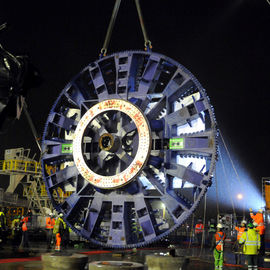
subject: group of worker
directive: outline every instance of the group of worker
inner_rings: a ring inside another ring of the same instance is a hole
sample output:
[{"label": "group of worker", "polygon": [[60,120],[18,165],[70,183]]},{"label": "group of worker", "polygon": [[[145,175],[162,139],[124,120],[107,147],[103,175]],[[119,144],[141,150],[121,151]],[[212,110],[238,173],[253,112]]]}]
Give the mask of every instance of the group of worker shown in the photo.
[{"label": "group of worker", "polygon": [[[29,209],[27,213],[27,216],[21,216],[19,215],[14,217],[11,223],[11,235],[13,251],[17,249],[15,248],[21,245],[23,246],[21,247],[27,248],[29,247],[28,234],[28,225],[30,221],[31,223],[32,213],[30,209]],[[2,250],[2,244],[3,244],[5,240],[7,235],[6,234],[8,228],[5,214],[1,207],[0,208],[0,247]]]},{"label": "group of worker", "polygon": [[[30,211],[29,209],[25,216],[18,215],[13,217],[10,228],[8,226],[5,214],[0,206],[0,249],[2,249],[2,246],[7,235],[7,231],[10,229],[11,231],[11,237],[12,248],[14,252],[20,247],[24,249],[29,249],[29,228],[31,223],[32,215],[31,209]],[[63,215],[61,212],[56,219],[55,214],[51,213],[46,218],[46,223],[45,227],[46,229],[47,251],[51,250],[54,246],[55,251],[60,252],[61,248],[66,248],[69,241],[69,230],[66,224],[63,219]]]},{"label": "group of worker", "polygon": [[63,215],[61,212],[58,216],[58,218],[55,218],[54,214],[50,213],[49,217],[46,218],[46,227],[47,247],[47,251],[51,250],[53,246],[55,247],[55,251],[59,252],[61,251],[61,247],[66,248],[69,241],[69,229],[63,219]]},{"label": "group of worker", "polygon": [[[241,223],[241,227],[235,227],[235,229],[238,233],[237,236],[237,240],[238,252],[246,255],[247,262],[249,270],[258,270],[258,255],[264,255],[265,250],[264,241],[265,226],[264,225],[263,211],[261,208],[255,215],[250,207],[250,214],[251,222],[247,223],[244,219]],[[211,249],[212,247],[215,263],[215,269],[223,269],[224,251],[224,243],[226,236],[225,232],[223,230],[223,226],[220,222],[217,226],[217,230],[212,240]]]}]

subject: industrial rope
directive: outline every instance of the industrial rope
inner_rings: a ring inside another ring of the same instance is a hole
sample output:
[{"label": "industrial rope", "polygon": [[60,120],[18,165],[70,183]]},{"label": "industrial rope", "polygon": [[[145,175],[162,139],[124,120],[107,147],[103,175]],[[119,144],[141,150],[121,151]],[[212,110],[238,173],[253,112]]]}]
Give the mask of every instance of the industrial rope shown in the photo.
[{"label": "industrial rope", "polygon": [[[100,52],[100,58],[103,58],[101,57],[106,56],[108,48],[112,33],[113,29],[116,19],[119,9],[121,2],[121,0],[116,0],[115,3],[112,14],[107,31],[103,45],[103,46]],[[143,18],[142,11],[140,5],[139,0],[135,0],[135,2],[138,14],[141,27],[144,39],[144,42],[145,50],[150,51],[152,47],[151,42],[148,37]]]},{"label": "industrial rope", "polygon": [[230,154],[224,139],[220,130],[219,130],[222,141],[224,146],[229,158],[233,168],[237,177],[237,179],[241,185],[242,187],[242,183],[241,181],[238,173],[235,167]]},{"label": "industrial rope", "polygon": [[[221,151],[220,150],[219,148],[220,158],[223,170],[225,177],[226,182],[229,189],[229,183],[227,175],[224,164]],[[232,195],[230,191],[232,190],[229,190],[229,193],[232,206],[233,210],[234,218],[236,218],[236,214],[234,205]]]},{"label": "industrial rope", "polygon": [[152,47],[151,42],[148,37],[144,22],[142,13],[140,5],[139,0],[135,0],[135,2],[139,18],[140,23],[142,30],[144,38],[144,42],[145,50],[149,51]]},{"label": "industrial rope", "polygon": [[206,192],[204,199],[204,210],[203,225],[203,232],[202,237],[201,248],[200,252],[199,257],[201,257],[204,245],[205,239],[205,229],[206,231],[205,222],[206,217],[207,201],[207,194]]},{"label": "industrial rope", "polygon": [[[215,173],[216,187],[216,199],[217,213],[217,217],[218,217],[219,217],[220,213],[219,208],[219,204],[218,189],[218,181],[217,177],[216,168],[215,169]],[[218,222],[218,218],[217,219],[217,223]]]},{"label": "industrial rope", "polygon": [[190,236],[188,249],[189,248],[191,247],[192,239],[193,230],[194,222],[194,214],[192,214],[192,221],[190,231]]},{"label": "industrial rope", "polygon": [[106,36],[104,41],[103,46],[100,53],[100,58],[101,58],[106,55],[108,47],[111,37],[113,29],[118,12],[121,2],[121,0],[116,0],[115,3],[114,7],[110,21],[107,31]]},{"label": "industrial rope", "polygon": [[[244,190],[243,188],[243,184],[240,178],[235,166],[230,154],[227,146],[223,137],[221,130],[219,130],[222,141],[224,146],[229,158],[232,165],[234,171],[236,175],[236,177],[240,185],[242,190]],[[245,210],[244,208],[243,215],[244,217],[245,215]],[[221,155],[221,150],[220,153]]]}]

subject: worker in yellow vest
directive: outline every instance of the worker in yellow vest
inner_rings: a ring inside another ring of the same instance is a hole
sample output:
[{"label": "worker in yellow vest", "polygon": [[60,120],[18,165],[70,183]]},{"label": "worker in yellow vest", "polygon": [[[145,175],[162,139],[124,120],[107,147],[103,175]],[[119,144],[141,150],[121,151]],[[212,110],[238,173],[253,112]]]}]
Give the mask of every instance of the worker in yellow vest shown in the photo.
[{"label": "worker in yellow vest", "polygon": [[52,243],[53,245],[53,229],[55,224],[55,220],[53,216],[53,213],[50,213],[48,218],[47,216],[46,219],[46,230],[47,246],[47,250],[48,252],[51,248]]},{"label": "worker in yellow vest", "polygon": [[243,253],[247,256],[248,266],[248,270],[257,270],[258,268],[258,256],[261,244],[260,235],[254,228],[254,227],[253,223],[249,223],[248,226],[248,231],[244,232],[239,240],[239,244],[243,245]]},{"label": "worker in yellow vest", "polygon": [[6,229],[6,218],[4,213],[1,207],[0,208],[0,249],[4,249],[2,247],[3,240],[4,242],[4,237]]},{"label": "worker in yellow vest", "polygon": [[13,252],[16,252],[20,244],[21,240],[21,236],[22,236],[21,232],[20,223],[20,216],[15,216],[13,220],[12,221],[11,226],[11,230],[12,248]]},{"label": "worker in yellow vest", "polygon": [[250,213],[250,217],[252,218],[253,222],[257,223],[257,227],[256,228],[260,235],[261,241],[260,255],[262,255],[262,257],[265,253],[265,227],[264,222],[263,209],[259,209],[257,213],[255,215],[253,212],[252,208],[249,209]]},{"label": "worker in yellow vest", "polygon": [[62,238],[64,237],[64,233],[66,228],[66,224],[63,220],[63,215],[64,214],[60,213],[57,219],[56,219],[53,231],[53,233],[55,236],[56,240],[55,251],[60,252],[61,250],[61,246]]}]

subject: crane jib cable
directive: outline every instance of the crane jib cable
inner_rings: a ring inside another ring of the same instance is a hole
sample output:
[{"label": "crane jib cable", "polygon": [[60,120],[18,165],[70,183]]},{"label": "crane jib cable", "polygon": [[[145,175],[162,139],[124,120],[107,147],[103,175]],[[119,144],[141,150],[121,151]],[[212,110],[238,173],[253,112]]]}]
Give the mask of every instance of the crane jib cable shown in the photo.
[{"label": "crane jib cable", "polygon": [[139,18],[139,19],[141,26],[144,38],[144,43],[145,41],[144,45],[146,50],[150,50],[152,47],[151,42],[148,37],[144,23],[143,17],[140,5],[139,0],[135,0],[137,10]]},{"label": "crane jib cable", "polygon": [[[112,33],[118,13],[121,2],[121,0],[116,0],[115,3],[110,21],[102,48],[100,52],[100,58],[103,58],[101,57],[106,56],[108,48]],[[144,42],[145,50],[149,51],[152,49],[152,45],[150,40],[149,40],[145,26],[141,9],[140,5],[139,0],[135,0],[135,2],[138,14],[141,27],[144,39]]]},{"label": "crane jib cable", "polygon": [[220,157],[222,166],[222,167],[226,182],[229,192],[231,202],[234,216],[235,219],[236,217],[235,207],[234,204],[233,199],[231,193],[231,189],[229,190],[230,187],[227,174],[225,169],[224,162],[222,156],[222,154],[219,148]]},{"label": "crane jib cable", "polygon": [[121,2],[121,0],[116,0],[115,3],[114,7],[110,21],[105,38],[102,49],[101,48],[100,56],[101,58],[106,55],[108,47],[111,37],[111,36],[116,19],[119,9]]}]

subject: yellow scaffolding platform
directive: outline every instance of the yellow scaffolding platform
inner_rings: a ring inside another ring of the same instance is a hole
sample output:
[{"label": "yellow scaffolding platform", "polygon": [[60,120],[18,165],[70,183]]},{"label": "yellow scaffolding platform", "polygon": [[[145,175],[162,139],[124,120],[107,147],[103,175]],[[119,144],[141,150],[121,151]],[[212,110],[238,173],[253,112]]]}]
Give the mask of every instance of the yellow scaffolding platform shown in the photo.
[{"label": "yellow scaffolding platform", "polygon": [[41,175],[41,166],[39,162],[33,161],[21,160],[11,159],[9,160],[0,160],[0,174],[5,174],[9,175],[14,174],[24,174],[24,175],[28,174],[35,175]]}]

